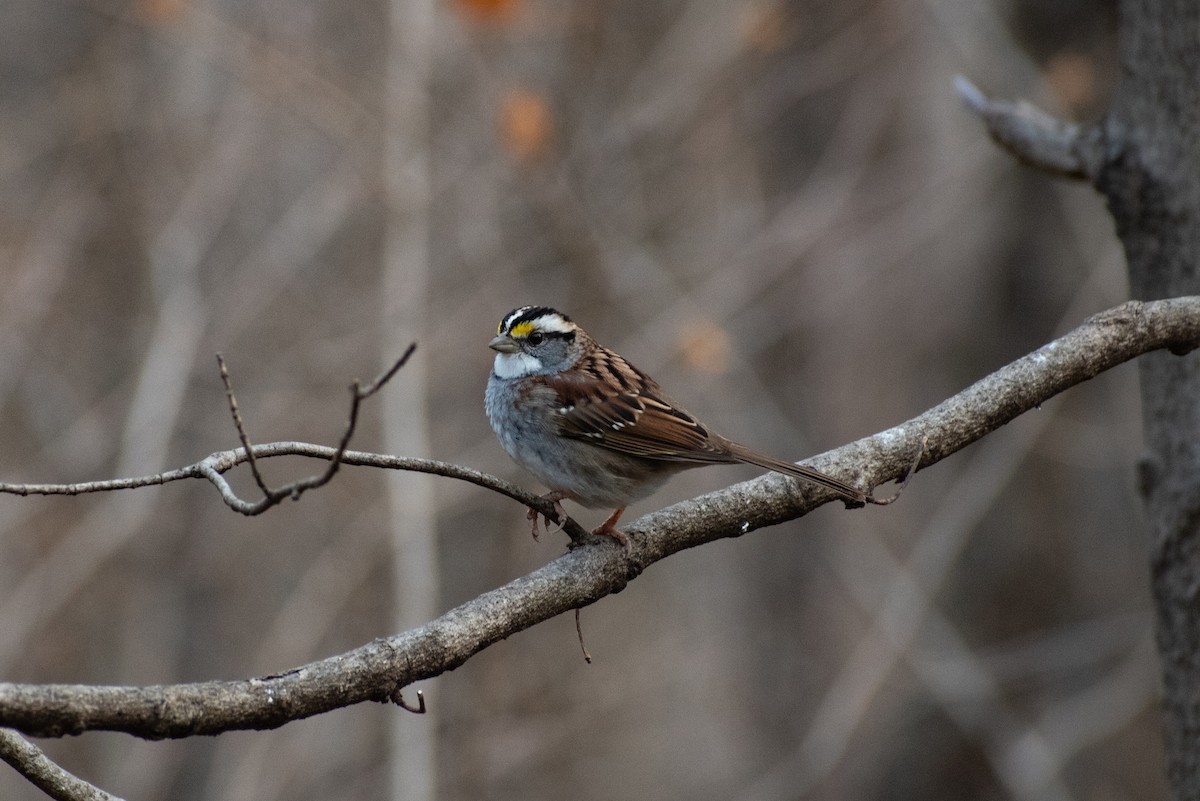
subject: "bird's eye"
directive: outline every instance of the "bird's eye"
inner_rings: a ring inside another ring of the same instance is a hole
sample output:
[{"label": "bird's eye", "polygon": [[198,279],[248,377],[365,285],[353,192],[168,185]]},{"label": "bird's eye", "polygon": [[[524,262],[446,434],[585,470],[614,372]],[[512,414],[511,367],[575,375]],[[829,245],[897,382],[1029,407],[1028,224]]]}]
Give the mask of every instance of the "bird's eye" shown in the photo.
[{"label": "bird's eye", "polygon": [[536,347],[544,341],[544,333],[537,331],[529,333],[526,339],[529,344]]}]

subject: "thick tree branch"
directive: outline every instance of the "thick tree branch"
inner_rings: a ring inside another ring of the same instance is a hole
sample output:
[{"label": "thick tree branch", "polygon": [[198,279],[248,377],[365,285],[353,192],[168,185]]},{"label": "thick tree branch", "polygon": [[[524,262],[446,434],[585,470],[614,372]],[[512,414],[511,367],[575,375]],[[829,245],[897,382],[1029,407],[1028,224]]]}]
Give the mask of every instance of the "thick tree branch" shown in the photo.
[{"label": "thick tree branch", "polygon": [[956,90],[968,107],[980,116],[993,140],[1025,164],[1062,177],[1095,180],[1105,160],[1104,132],[1100,126],[1086,126],[1057,119],[1026,103],[989,98],[966,78],[960,76],[955,79]]},{"label": "thick tree branch", "polygon": [[[69,685],[0,684],[0,724],[37,736],[58,736],[92,730],[116,730],[151,739],[218,733],[236,729],[265,729],[362,701],[392,702],[403,687],[454,669],[487,646],[559,614],[584,606],[621,589],[647,566],[681,550],[800,517],[836,495],[777,474],[768,475],[646,515],[625,529],[633,547],[630,555],[606,542],[572,550],[540,569],[458,607],[423,626],[281,674],[241,681],[217,681],[168,686],[112,687]],[[922,415],[893,428],[825,454],[808,463],[842,479],[857,474],[871,486],[905,475],[920,437],[928,438],[921,465],[932,465],[1068,388],[1149,351],[1165,349],[1178,354],[1200,347],[1200,296],[1142,303],[1130,302],[1095,316],[1075,330],[1004,367]]]},{"label": "thick tree branch", "polygon": [[71,774],[49,759],[41,749],[29,742],[12,730],[0,728],[0,761],[6,762],[36,787],[57,801],[120,801],[122,800]]}]

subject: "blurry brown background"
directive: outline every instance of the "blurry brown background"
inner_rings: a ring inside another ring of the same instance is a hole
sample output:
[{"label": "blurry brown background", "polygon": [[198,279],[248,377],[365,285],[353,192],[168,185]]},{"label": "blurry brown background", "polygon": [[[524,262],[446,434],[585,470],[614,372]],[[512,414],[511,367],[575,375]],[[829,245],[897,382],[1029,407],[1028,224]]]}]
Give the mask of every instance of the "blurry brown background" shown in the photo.
[{"label": "blurry brown background", "polygon": [[[954,74],[1074,119],[1097,116],[1114,79],[1115,14],[1107,2],[868,0],[857,2],[421,2],[4,0],[0,15],[0,479],[68,481],[159,472],[236,445],[212,354],[228,357],[252,438],[335,442],[346,415],[346,384],[371,377],[415,339],[421,358],[369,405],[355,447],[448,459],[535,486],[496,445],[481,408],[495,322],[517,304],[555,304],[658,378],[693,411],[741,441],[795,459],[899,423],[1126,295],[1122,258],[1101,201],[1089,189],[1043,179],[999,152],[953,95]],[[846,513],[832,506],[804,520],[677,556],[583,613],[593,666],[582,663],[570,618],[557,619],[489,649],[455,672],[424,685],[429,715],[366,705],[265,732],[152,744],[109,733],[41,743],[69,769],[128,799],[206,799],[1155,799],[1163,790],[1144,551],[1133,472],[1141,441],[1132,365],[1076,389],[918,477],[898,505]],[[347,468],[332,485],[256,519],[238,517],[202,482],[82,498],[0,498],[0,678],[19,681],[130,684],[250,677],[330,655],[426,619],[543,564],[564,548],[561,534],[531,541],[521,509],[494,494],[449,481]],[[681,477],[640,512],[756,474],[752,469],[716,468]],[[43,797],[4,768],[0,799]],[[320,465],[271,461],[267,477],[282,482]]]}]

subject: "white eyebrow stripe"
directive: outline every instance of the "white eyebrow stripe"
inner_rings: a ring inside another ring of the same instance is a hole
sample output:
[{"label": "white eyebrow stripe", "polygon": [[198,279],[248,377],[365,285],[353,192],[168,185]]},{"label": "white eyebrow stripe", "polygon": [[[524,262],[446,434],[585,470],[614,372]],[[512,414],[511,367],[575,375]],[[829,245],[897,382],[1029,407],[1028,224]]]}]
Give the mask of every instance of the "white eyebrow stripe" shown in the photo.
[{"label": "white eyebrow stripe", "polygon": [[530,321],[535,329],[547,333],[552,333],[565,334],[573,332],[576,328],[573,324],[566,321],[559,315],[542,315]]}]

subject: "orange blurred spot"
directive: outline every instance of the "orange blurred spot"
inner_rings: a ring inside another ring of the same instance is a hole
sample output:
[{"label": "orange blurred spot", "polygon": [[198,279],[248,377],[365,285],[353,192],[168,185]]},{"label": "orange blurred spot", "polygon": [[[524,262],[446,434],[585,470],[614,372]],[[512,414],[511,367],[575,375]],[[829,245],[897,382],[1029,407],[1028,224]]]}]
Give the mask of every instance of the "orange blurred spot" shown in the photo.
[{"label": "orange blurred spot", "polygon": [[169,23],[183,12],[185,7],[183,0],[138,0],[137,9],[143,16],[156,23]]},{"label": "orange blurred spot", "polygon": [[741,31],[742,41],[747,48],[762,54],[768,54],[779,50],[789,39],[787,13],[782,7],[774,5],[750,4],[742,11]]},{"label": "orange blurred spot", "polygon": [[1087,108],[1096,101],[1097,77],[1094,62],[1087,56],[1079,53],[1061,52],[1050,59],[1045,66],[1044,78],[1050,89],[1066,108],[1075,111]]},{"label": "orange blurred spot", "polygon": [[466,14],[478,20],[488,22],[504,22],[510,17],[518,4],[518,0],[453,0],[453,5]]},{"label": "orange blurred spot", "polygon": [[679,349],[685,362],[691,369],[708,374],[722,374],[728,370],[732,353],[732,349],[728,333],[724,328],[708,320],[694,320],[686,323],[680,328],[677,340]]},{"label": "orange blurred spot", "polygon": [[504,146],[519,158],[526,159],[534,158],[544,152],[549,145],[552,131],[552,119],[548,104],[542,95],[532,91],[518,89],[507,92],[502,102],[500,125]]}]

